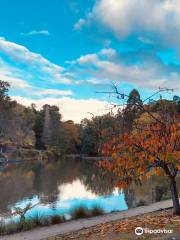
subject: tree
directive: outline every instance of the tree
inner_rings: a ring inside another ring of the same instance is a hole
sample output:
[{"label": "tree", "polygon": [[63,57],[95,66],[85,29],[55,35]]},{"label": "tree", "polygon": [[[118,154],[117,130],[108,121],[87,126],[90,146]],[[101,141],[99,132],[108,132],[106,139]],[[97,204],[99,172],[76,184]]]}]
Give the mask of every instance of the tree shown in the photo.
[{"label": "tree", "polygon": [[59,135],[60,125],[61,115],[59,112],[59,108],[56,106],[51,106],[47,104],[43,106],[43,113],[44,117],[43,128],[42,141],[45,145],[46,146],[58,146],[59,144]]},{"label": "tree", "polygon": [[23,146],[33,146],[34,144],[34,133],[32,129],[33,128],[34,120],[34,115],[30,109],[23,106],[14,101],[12,101],[10,97],[8,95],[8,90],[10,86],[8,82],[0,81],[0,135],[0,147],[2,148],[6,148],[6,146],[11,145],[22,147]]},{"label": "tree", "polygon": [[133,89],[130,93],[128,97],[127,104],[125,109],[123,113],[124,117],[124,124],[127,130],[128,128],[129,130],[130,131],[131,131],[134,119],[138,117],[142,112],[141,106],[143,105],[140,95],[138,91],[139,90]]},{"label": "tree", "polygon": [[135,122],[133,129],[130,134],[127,130],[120,138],[115,138],[104,146],[103,153],[109,156],[110,154],[113,158],[113,161],[104,161],[99,165],[113,172],[119,179],[117,185],[121,188],[125,188],[132,182],[140,183],[143,178],[147,178],[152,174],[158,175],[163,173],[167,178],[170,184],[171,193],[172,195],[174,214],[180,215],[180,208],[176,183],[176,178],[177,174],[180,169],[180,118],[179,114],[174,114],[174,115],[166,113],[152,113],[146,112],[139,117]]},{"label": "tree", "polygon": [[45,146],[43,140],[43,129],[44,119],[44,115],[42,111],[35,111],[35,122],[33,128],[35,135],[36,139],[36,143],[35,144],[37,149],[45,149]]},{"label": "tree", "polygon": [[23,226],[25,223],[25,219],[26,221],[25,217],[26,213],[36,206],[38,205],[38,203],[34,205],[33,206],[30,202],[25,208],[16,207],[14,208],[14,212],[11,214],[15,215],[19,215],[20,217],[20,227],[24,227]]},{"label": "tree", "polygon": [[65,151],[65,153],[69,154],[73,154],[78,153],[79,148],[80,144],[79,128],[78,127],[72,120],[69,120],[63,123],[64,134],[61,139],[61,145],[65,145],[63,147]]},{"label": "tree", "polygon": [[120,116],[115,116],[111,114],[106,114],[102,116],[93,116],[92,120],[84,119],[81,123],[82,129],[81,134],[81,138],[82,152],[86,154],[92,155],[96,155],[101,154],[101,149],[103,144],[116,135],[119,134],[121,122],[120,121]]},{"label": "tree", "polygon": [[175,102],[176,106],[178,112],[180,113],[180,97],[176,95],[173,97],[173,102]]},{"label": "tree", "polygon": [[10,85],[8,82],[2,81],[0,79],[0,100],[2,100],[7,97],[7,93],[9,89]]}]

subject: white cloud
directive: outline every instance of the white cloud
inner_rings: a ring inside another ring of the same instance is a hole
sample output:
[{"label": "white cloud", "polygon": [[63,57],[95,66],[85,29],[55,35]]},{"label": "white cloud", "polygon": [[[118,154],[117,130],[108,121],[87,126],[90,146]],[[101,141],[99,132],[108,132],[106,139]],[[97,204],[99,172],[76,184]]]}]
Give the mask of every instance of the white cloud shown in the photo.
[{"label": "white cloud", "polygon": [[90,84],[95,85],[99,84],[99,81],[96,79],[88,79],[84,80],[79,80],[74,83],[78,85],[83,84]]},{"label": "white cloud", "polygon": [[65,69],[62,67],[58,65],[53,63],[45,58],[40,54],[32,52],[30,50],[23,46],[6,40],[7,39],[1,38],[0,39],[0,51],[12,60],[13,60],[15,64],[20,63],[18,64],[23,64],[26,68],[28,73],[32,73],[33,76],[34,72],[37,77],[38,75],[40,79],[52,81],[53,82],[69,84],[73,81],[65,76]]},{"label": "white cloud", "polygon": [[79,30],[86,24],[86,20],[81,18],[74,24],[74,28],[75,30]]},{"label": "white cloud", "polygon": [[43,68],[45,68],[59,72],[65,70],[62,67],[51,62],[42,56],[42,55],[35,53],[32,52],[25,47],[21,45],[17,44],[13,42],[7,41],[6,39],[2,38],[0,38],[0,51],[7,55],[9,57],[14,60],[16,60],[25,64],[31,64],[39,67],[40,66],[42,65]]},{"label": "white cloud", "polygon": [[17,68],[12,67],[7,64],[0,58],[0,80],[6,81],[10,83],[12,89],[30,89],[31,87],[31,86],[26,80],[22,78],[20,73]]},{"label": "white cloud", "polygon": [[48,89],[38,90],[37,88],[37,91],[33,92],[32,95],[40,96],[47,95],[45,96],[49,95],[64,96],[68,96],[73,95],[73,92],[70,90],[64,90],[52,89]]},{"label": "white cloud", "polygon": [[111,105],[107,101],[103,101],[96,99],[76,99],[67,97],[59,98],[53,98],[33,99],[29,99],[24,97],[18,96],[14,96],[11,98],[22,104],[26,106],[30,106],[33,103],[35,103],[39,109],[45,104],[55,105],[59,107],[63,117],[63,120],[70,120],[70,119],[77,123],[78,123],[84,118],[89,118],[93,117],[88,113],[91,113],[95,115],[101,115],[106,114],[109,112]]},{"label": "white cloud", "polygon": [[9,83],[10,83],[11,87],[14,89],[22,89],[26,88],[27,89],[31,87],[25,80],[9,76],[2,74],[0,70],[0,79]]},{"label": "white cloud", "polygon": [[168,46],[172,47],[171,43],[179,49],[180,27],[179,23],[180,21],[180,0],[97,0],[91,12],[86,19],[87,22],[92,21],[97,21],[114,32],[119,38],[123,38],[129,35],[134,34],[146,34],[150,33],[149,36],[155,35],[158,39],[161,38],[161,44],[168,44]]},{"label": "white cloud", "polygon": [[117,54],[116,50],[111,48],[104,48],[100,51],[100,55],[105,56],[109,58],[115,57]]},{"label": "white cloud", "polygon": [[23,35],[27,36],[36,35],[41,35],[50,36],[50,34],[48,30],[42,30],[36,31],[38,30],[32,30],[32,31],[25,33],[20,34]]},{"label": "white cloud", "polygon": [[98,59],[97,54],[89,54],[82,56],[76,61],[79,62],[81,64],[83,64],[92,63],[92,64],[96,62],[97,62]]},{"label": "white cloud", "polygon": [[[54,89],[50,88],[44,89],[42,86],[41,88],[33,85],[30,83],[29,83],[27,79],[25,79],[29,73],[25,72],[21,69],[11,66],[5,62],[4,61],[4,60],[0,58],[0,80],[6,81],[10,83],[10,90],[16,91],[17,92],[19,91],[24,94],[22,95],[28,94],[28,96],[39,96],[37,97],[46,96],[44,97],[51,96],[69,96],[73,95],[73,94],[72,90],[68,90]],[[24,79],[23,77],[24,75]]]},{"label": "white cloud", "polygon": [[[111,49],[102,49],[101,51],[95,54],[89,54],[82,56],[73,63],[78,64],[83,67],[81,70],[85,75],[88,71],[90,74],[90,78],[96,80],[96,84],[109,83],[110,81],[114,81],[124,83],[124,82],[134,84],[140,87],[155,89],[159,87],[168,87],[172,88],[172,84],[175,84],[177,88],[180,88],[180,82],[178,79],[180,76],[179,70],[178,72],[176,68],[169,67],[156,59],[152,59],[148,60],[144,59],[142,63],[137,65],[138,64],[124,64],[123,59],[118,60],[121,58],[115,50]],[[107,56],[107,59],[104,59],[103,56]],[[115,56],[116,58],[114,59],[110,56]],[[78,72],[78,65],[77,70]]]}]

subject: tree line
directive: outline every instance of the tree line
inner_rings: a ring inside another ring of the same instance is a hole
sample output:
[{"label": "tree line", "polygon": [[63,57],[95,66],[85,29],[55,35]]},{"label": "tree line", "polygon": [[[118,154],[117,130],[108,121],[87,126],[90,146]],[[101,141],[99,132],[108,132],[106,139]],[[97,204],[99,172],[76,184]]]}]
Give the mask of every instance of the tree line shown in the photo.
[{"label": "tree line", "polygon": [[154,103],[143,105],[139,92],[135,89],[131,91],[126,106],[115,114],[110,113],[100,116],[94,116],[90,119],[83,119],[80,124],[76,124],[72,120],[62,121],[61,109],[56,106],[47,104],[43,106],[39,111],[34,103],[30,107],[26,107],[14,101],[9,97],[8,92],[10,87],[9,83],[0,80],[0,146],[3,150],[8,146],[12,146],[20,148],[35,148],[41,150],[52,148],[56,149],[63,154],[82,154],[96,156],[102,154],[102,146],[114,137],[118,137],[125,129],[130,132],[132,130],[134,121],[142,114],[142,109],[139,108],[137,104],[142,105],[154,112],[158,112],[164,109],[169,112],[175,111],[180,112],[180,98],[175,95],[172,101],[166,100],[160,100]]}]

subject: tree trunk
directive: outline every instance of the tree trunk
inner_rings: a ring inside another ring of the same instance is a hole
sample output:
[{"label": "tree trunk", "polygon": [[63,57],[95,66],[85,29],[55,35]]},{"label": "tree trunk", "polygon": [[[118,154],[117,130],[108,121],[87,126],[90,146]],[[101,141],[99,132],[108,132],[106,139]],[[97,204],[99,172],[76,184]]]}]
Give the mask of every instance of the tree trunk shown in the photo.
[{"label": "tree trunk", "polygon": [[174,178],[172,178],[170,182],[170,187],[172,196],[173,204],[173,214],[176,215],[180,215],[180,205],[178,195],[177,189],[176,182]]}]

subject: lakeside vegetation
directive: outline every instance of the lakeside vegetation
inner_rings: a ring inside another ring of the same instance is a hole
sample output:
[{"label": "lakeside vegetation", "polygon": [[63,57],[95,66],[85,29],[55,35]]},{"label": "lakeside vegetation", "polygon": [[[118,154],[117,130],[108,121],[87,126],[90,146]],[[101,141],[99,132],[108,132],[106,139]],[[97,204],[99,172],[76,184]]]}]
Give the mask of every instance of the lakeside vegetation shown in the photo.
[{"label": "lakeside vegetation", "polygon": [[[37,211],[35,216],[27,219],[24,214],[29,210],[24,209],[21,211],[24,213],[20,215],[20,219],[17,221],[10,221],[6,223],[2,221],[0,223],[0,235],[6,235],[28,230],[38,227],[48,226],[61,223],[67,221],[64,216],[56,214],[51,216],[45,217],[40,216]],[[89,218],[91,217],[103,215],[104,213],[103,209],[101,207],[95,206],[91,209],[89,209],[83,206],[79,206],[78,208],[72,209],[71,213],[70,214],[70,219],[73,220],[85,218]],[[29,209],[30,211],[30,207],[29,205]]]}]

